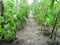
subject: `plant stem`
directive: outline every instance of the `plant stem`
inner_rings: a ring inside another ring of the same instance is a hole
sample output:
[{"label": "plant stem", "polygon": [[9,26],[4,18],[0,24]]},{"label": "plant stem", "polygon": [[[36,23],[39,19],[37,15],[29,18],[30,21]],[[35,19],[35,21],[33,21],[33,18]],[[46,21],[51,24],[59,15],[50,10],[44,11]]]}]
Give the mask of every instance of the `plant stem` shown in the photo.
[{"label": "plant stem", "polygon": [[[3,0],[1,0],[1,16],[4,17],[4,7]],[[3,24],[2,22],[1,27],[4,28],[4,23]],[[2,39],[4,39],[4,35],[2,35]]]},{"label": "plant stem", "polygon": [[60,10],[58,10],[58,12],[56,14],[56,18],[54,24],[51,35],[50,40],[53,36],[53,34],[57,23],[59,14],[60,12]]},{"label": "plant stem", "polygon": [[[2,7],[1,11],[1,15],[3,18],[4,14],[4,9],[3,0],[1,0],[1,9]],[[1,24],[2,28],[4,28],[4,24],[3,23]]]},{"label": "plant stem", "polygon": [[[57,24],[59,13],[60,15],[60,8],[55,15],[56,15],[55,18],[56,16],[54,24],[51,35],[49,39],[51,40],[50,42],[49,40],[48,45],[52,45],[51,44],[52,38],[54,42],[56,39],[57,29],[55,33],[56,33],[55,36],[54,35],[54,31]],[[54,40],[53,37],[54,36]]]}]

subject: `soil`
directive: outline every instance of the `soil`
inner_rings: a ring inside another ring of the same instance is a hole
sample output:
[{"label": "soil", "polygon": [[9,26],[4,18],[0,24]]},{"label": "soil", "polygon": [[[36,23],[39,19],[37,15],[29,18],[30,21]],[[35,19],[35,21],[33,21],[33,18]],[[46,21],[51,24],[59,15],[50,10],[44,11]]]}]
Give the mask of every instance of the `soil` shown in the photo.
[{"label": "soil", "polygon": [[[16,35],[17,35],[17,40],[16,40],[10,44],[3,44],[6,45],[47,45],[47,42],[48,36],[44,36],[41,32],[40,28],[41,26],[37,24],[37,23],[34,18],[32,11],[31,10],[28,17],[28,21],[25,23],[24,24],[23,28],[21,29],[19,28]],[[60,42],[60,38],[58,37],[57,38]],[[59,32],[59,34],[60,34],[60,33]]]},{"label": "soil", "polygon": [[[46,45],[47,37],[44,36],[40,34],[40,30],[39,32],[40,27],[35,20],[33,15],[32,12],[31,10],[28,17],[28,22],[24,24],[23,30],[22,28],[20,31],[20,28],[18,32],[17,30],[17,35],[19,42],[19,43],[23,43],[20,45]],[[17,45],[17,44],[13,44],[16,45]],[[18,44],[18,45],[19,45],[20,44]]]}]

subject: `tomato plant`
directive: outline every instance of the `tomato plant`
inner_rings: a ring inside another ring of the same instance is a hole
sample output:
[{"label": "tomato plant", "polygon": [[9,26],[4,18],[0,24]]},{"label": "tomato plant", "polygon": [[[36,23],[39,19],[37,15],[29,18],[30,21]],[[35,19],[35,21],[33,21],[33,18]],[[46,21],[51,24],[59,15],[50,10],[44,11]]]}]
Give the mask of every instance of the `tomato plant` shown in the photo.
[{"label": "tomato plant", "polygon": [[9,34],[9,36],[8,37],[12,39],[15,39],[16,34],[16,30],[17,20],[15,13],[17,12],[13,9],[15,9],[15,4],[14,0],[6,0],[2,1],[4,2],[4,21],[6,22],[3,22],[7,24],[4,25],[4,29],[7,31],[5,32]]},{"label": "tomato plant", "polygon": [[[36,4],[36,2],[35,2],[32,4],[32,10],[35,15],[35,17],[37,22],[40,23],[41,21],[43,21],[44,25],[53,25],[54,23],[55,14],[60,7],[59,4],[60,4],[60,2],[59,1],[54,1],[54,2],[50,0],[41,0],[40,2],[38,2],[38,4]],[[53,4],[55,5],[53,6]],[[37,9],[36,6],[37,6]],[[53,7],[53,8],[52,8]],[[52,8],[52,9],[51,8]]]},{"label": "tomato plant", "polygon": [[[15,0],[4,0],[1,2],[0,3],[4,5],[0,5],[0,6],[4,6],[2,7],[4,8],[0,7],[1,12],[0,10],[0,37],[3,38],[1,37],[3,34],[4,38],[15,39],[16,33],[16,27],[20,24],[21,24],[20,27],[24,22],[24,20],[25,22],[28,17],[28,14],[30,10],[30,8],[28,4],[27,5],[27,0],[21,0],[20,4],[18,1],[19,0],[16,0],[16,3]],[[21,4],[21,2],[22,2],[22,3]],[[18,3],[18,4],[17,5],[17,3]],[[2,13],[2,14],[1,15],[1,13]],[[19,21],[20,21],[20,22],[19,23]]]},{"label": "tomato plant", "polygon": [[28,0],[21,0],[20,4],[18,6],[18,12],[17,17],[19,22],[20,20],[20,24],[23,24],[26,20],[28,18],[29,10],[30,12],[30,7],[27,1]]},{"label": "tomato plant", "polygon": [[[53,42],[56,40],[57,29],[55,30],[55,28],[59,28],[60,27],[60,1],[59,0],[42,0],[40,2],[38,2],[38,4],[36,2],[33,3],[33,5],[32,5],[32,10],[35,15],[36,20],[37,22],[40,23],[41,21],[43,21],[44,26],[50,25],[49,26],[53,27],[52,32],[49,39],[49,41],[48,40],[49,44],[48,45],[51,45],[51,40]],[[37,5],[37,8],[36,8]],[[49,41],[50,41],[50,42]]]},{"label": "tomato plant", "polygon": [[[17,20],[17,18],[15,14],[16,13],[15,8],[15,4],[14,0],[2,0],[1,3],[0,7],[1,6],[0,10],[1,8],[0,17],[0,31],[1,35],[0,33],[1,36],[3,35],[5,39],[9,38],[10,39],[15,39],[16,33]],[[1,38],[2,38],[3,37],[1,37]]]}]

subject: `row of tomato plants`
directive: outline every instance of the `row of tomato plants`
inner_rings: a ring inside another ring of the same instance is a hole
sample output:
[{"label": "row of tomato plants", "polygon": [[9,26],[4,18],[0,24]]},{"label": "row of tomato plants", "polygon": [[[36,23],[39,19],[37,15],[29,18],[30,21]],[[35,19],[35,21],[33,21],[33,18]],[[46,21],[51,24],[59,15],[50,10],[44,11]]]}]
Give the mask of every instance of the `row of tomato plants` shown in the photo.
[{"label": "row of tomato plants", "polygon": [[[53,0],[41,0],[40,2],[38,1],[37,3],[36,1],[32,4],[32,10],[36,20],[36,19],[37,23],[40,23],[41,21],[43,21],[44,25],[50,25],[53,26],[55,18],[56,15],[55,14],[56,14],[56,12],[58,12],[59,9],[60,8],[60,2],[58,0],[56,0],[52,3]],[[58,20],[58,27],[60,25],[60,21],[59,20],[60,20],[60,16]],[[53,4],[55,5],[53,6]],[[53,8],[52,7],[53,7]],[[52,8],[52,9],[51,8]]]},{"label": "row of tomato plants", "polygon": [[[47,43],[48,41],[48,45],[49,45],[53,44],[56,40],[57,31],[59,30],[57,30],[60,26],[60,1],[58,0],[41,0],[40,2],[34,1],[34,3],[32,5],[32,10],[34,15],[37,22],[38,23],[42,22],[44,27],[45,28],[47,25],[53,27],[52,32],[49,37]],[[42,28],[42,27],[41,26],[41,28]],[[44,30],[45,30],[46,29],[44,29]],[[56,29],[56,30],[55,31],[55,29]]]},{"label": "row of tomato plants", "polygon": [[[26,3],[22,3],[17,0],[15,1],[15,0],[4,0],[2,2],[4,7],[3,16],[0,15],[0,38],[2,38],[2,35],[4,35],[4,38],[15,39],[15,36],[16,36],[16,28],[18,25],[22,26],[21,24],[23,24],[24,21],[26,21],[27,17],[28,17],[28,14],[30,10],[29,4],[27,2]],[[2,23],[3,23],[3,28],[2,28]],[[23,2],[24,0],[21,0]],[[0,13],[1,14],[1,12]],[[1,11],[2,11],[2,10]]]}]

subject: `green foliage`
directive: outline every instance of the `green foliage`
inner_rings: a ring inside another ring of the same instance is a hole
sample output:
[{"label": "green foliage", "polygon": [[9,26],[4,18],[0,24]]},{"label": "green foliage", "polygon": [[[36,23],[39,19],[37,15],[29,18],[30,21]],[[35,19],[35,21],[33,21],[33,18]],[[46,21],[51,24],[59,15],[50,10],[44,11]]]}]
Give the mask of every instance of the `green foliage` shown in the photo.
[{"label": "green foliage", "polygon": [[[55,15],[57,11],[60,7],[60,5],[59,7],[60,3],[55,0],[43,0],[39,2],[37,3],[39,4],[33,3],[32,8],[32,10],[35,15],[36,20],[38,23],[42,21],[45,21],[43,23],[46,25],[53,25],[54,23]],[[37,5],[37,9],[36,7]],[[59,17],[59,19],[60,19],[60,18]]]},{"label": "green foliage", "polygon": [[1,15],[0,18],[0,24],[4,22],[4,19]]},{"label": "green foliage", "polygon": [[[15,0],[5,0],[3,1],[4,7],[4,16],[1,16],[0,14],[0,38],[3,34],[6,38],[7,37],[11,39],[15,39],[16,33],[16,28],[20,23],[21,25],[19,26],[23,26],[22,25],[24,22],[24,20],[25,22],[28,17],[28,14],[30,10],[30,8],[26,1],[24,2],[26,3],[21,3],[20,5],[17,0],[17,2],[13,1]],[[2,24],[4,27],[5,28],[2,28]],[[21,0],[23,1],[25,0]],[[15,3],[17,3],[19,4],[17,4]],[[17,7],[16,8],[16,6],[17,6]],[[0,13],[1,13],[1,12],[0,11]],[[19,23],[19,21],[20,21],[20,22]]]},{"label": "green foliage", "polygon": [[[17,22],[17,18],[13,16],[15,16],[15,10],[14,12],[15,6],[14,0],[5,0],[3,1],[4,9],[4,13],[3,11],[4,16],[1,16],[0,14],[0,34],[5,36],[7,39],[9,37],[11,39],[15,39],[16,31]],[[2,23],[3,25],[4,28],[2,28]],[[1,9],[1,11],[2,11],[2,10]],[[0,35],[0,37],[1,37],[1,36]]]},{"label": "green foliage", "polygon": [[[14,0],[4,0],[4,20],[5,22],[4,23],[7,23],[4,25],[4,28],[6,30],[6,32],[4,31],[5,33],[9,33],[7,34],[9,38],[10,37],[11,39],[15,39],[15,35],[16,35],[17,18],[13,16],[15,16],[15,13],[16,13],[14,9],[15,9],[15,3]],[[3,35],[6,36],[5,34]],[[9,35],[8,34],[9,34]]]},{"label": "green foliage", "polygon": [[[28,17],[28,14],[30,10],[29,4],[26,2],[24,3],[20,3],[18,6],[18,12],[17,17],[19,20],[17,21],[20,21],[20,24],[24,24],[22,23],[25,22]],[[25,2],[22,0],[21,0],[21,1]]]},{"label": "green foliage", "polygon": [[[58,0],[42,0],[41,2],[38,2],[38,4],[33,3],[33,7],[32,7],[32,10],[34,14],[37,14],[35,15],[36,20],[39,24],[42,20],[45,27],[46,25],[48,25],[50,26],[53,27],[53,29],[52,32],[48,40],[48,45],[51,45],[51,43],[54,43],[55,40],[56,40],[56,35],[57,35],[57,32],[58,30],[56,28],[60,27],[60,2]],[[36,6],[38,7],[36,8]],[[57,19],[57,18],[59,18]],[[37,5],[38,5],[38,6]]]}]

